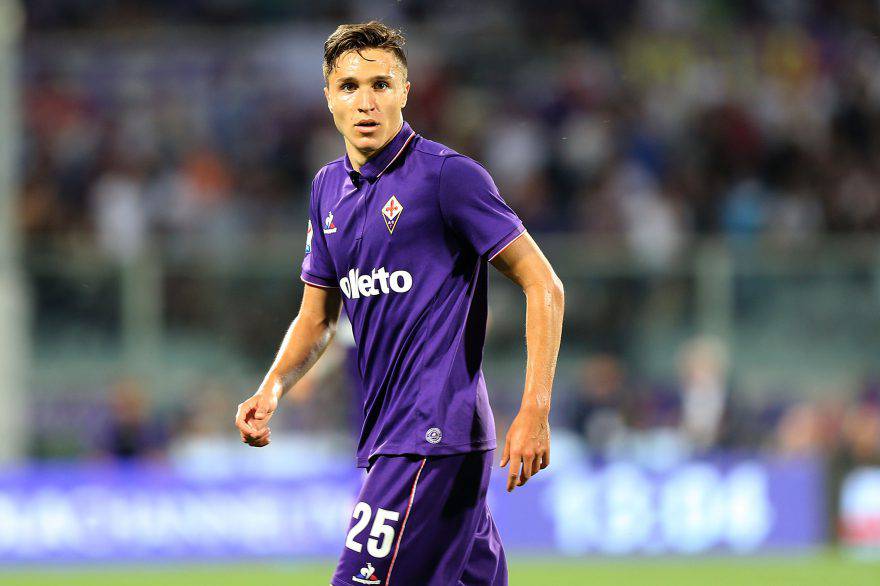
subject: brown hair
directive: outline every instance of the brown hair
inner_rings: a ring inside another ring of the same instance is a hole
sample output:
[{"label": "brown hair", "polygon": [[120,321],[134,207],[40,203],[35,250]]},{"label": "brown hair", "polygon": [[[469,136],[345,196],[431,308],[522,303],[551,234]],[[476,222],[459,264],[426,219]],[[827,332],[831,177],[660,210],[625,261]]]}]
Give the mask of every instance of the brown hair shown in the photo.
[{"label": "brown hair", "polygon": [[323,72],[325,81],[335,67],[337,59],[346,52],[353,50],[358,51],[369,48],[389,50],[395,55],[406,73],[407,63],[403,48],[406,40],[401,31],[393,29],[381,22],[374,20],[366,23],[340,25],[328,38],[324,44]]}]

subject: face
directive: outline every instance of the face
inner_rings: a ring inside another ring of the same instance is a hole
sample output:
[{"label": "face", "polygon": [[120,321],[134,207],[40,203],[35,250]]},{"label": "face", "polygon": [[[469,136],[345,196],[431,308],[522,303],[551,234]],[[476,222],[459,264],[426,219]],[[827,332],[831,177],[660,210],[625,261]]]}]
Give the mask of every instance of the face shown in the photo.
[{"label": "face", "polygon": [[344,138],[349,156],[353,163],[360,165],[392,139],[402,124],[402,110],[405,106],[410,85],[406,78],[404,69],[391,51],[380,49],[364,49],[359,51],[349,51],[338,58],[336,66],[331,72],[324,90],[328,105],[337,128]]}]

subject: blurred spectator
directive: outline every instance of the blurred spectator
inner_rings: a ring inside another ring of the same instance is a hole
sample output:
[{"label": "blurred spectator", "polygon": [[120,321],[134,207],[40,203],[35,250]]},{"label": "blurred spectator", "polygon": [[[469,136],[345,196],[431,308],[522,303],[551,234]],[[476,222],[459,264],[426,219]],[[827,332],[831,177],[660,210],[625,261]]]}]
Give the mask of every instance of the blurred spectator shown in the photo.
[{"label": "blurred spectator", "polygon": [[109,257],[121,262],[130,261],[140,254],[146,242],[147,230],[147,218],[143,198],[143,184],[138,176],[139,174],[132,164],[125,165],[120,162],[110,167],[100,176],[92,187],[91,200],[93,219],[97,239],[103,253]]},{"label": "blurred spectator", "polygon": [[615,174],[611,178],[609,188],[612,194],[609,199],[619,202],[626,236],[635,255],[649,266],[661,268],[669,264],[679,251],[683,241],[683,227],[677,210],[669,198],[662,193],[656,180],[642,167],[633,163],[627,163],[620,166]]},{"label": "blurred spectator", "polygon": [[823,455],[827,446],[827,438],[825,432],[827,426],[823,419],[823,415],[820,405],[804,402],[795,405],[786,411],[780,421],[777,429],[775,450],[778,454],[789,457],[819,457]]},{"label": "blurred spectator", "polygon": [[862,402],[852,406],[848,409],[843,419],[841,438],[841,450],[845,459],[853,465],[880,465],[880,405]]},{"label": "blurred spectator", "polygon": [[107,396],[108,417],[104,434],[99,446],[100,451],[119,460],[128,460],[138,458],[153,458],[163,456],[167,440],[167,431],[151,410],[148,397],[137,380],[132,378],[124,378],[115,382]]},{"label": "blurred spectator", "polygon": [[679,360],[679,371],[682,400],[681,430],[691,445],[699,451],[707,451],[714,447],[719,440],[727,407],[728,393],[728,362],[727,351],[724,345],[719,339],[708,337],[699,337],[688,342],[682,350]]},{"label": "blurred spectator", "polygon": [[627,396],[625,373],[622,365],[616,357],[608,354],[602,354],[585,358],[581,365],[579,384],[572,394],[571,403],[565,407],[564,413],[568,427],[582,436],[591,452],[598,455],[606,455],[613,443],[622,441],[627,432],[629,403],[631,398]]}]

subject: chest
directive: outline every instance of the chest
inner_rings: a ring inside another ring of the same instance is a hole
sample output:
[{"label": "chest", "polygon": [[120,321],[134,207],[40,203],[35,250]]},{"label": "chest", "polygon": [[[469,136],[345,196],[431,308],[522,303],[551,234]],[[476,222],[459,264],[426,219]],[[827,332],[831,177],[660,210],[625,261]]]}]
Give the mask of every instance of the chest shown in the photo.
[{"label": "chest", "polygon": [[351,268],[368,268],[390,263],[398,266],[406,260],[408,265],[411,260],[430,248],[430,243],[442,237],[442,220],[436,198],[436,178],[432,181],[430,176],[400,168],[392,174],[380,176],[375,182],[362,181],[357,187],[346,177],[337,182],[329,192],[325,192],[320,205],[321,225],[330,255],[339,275]]}]

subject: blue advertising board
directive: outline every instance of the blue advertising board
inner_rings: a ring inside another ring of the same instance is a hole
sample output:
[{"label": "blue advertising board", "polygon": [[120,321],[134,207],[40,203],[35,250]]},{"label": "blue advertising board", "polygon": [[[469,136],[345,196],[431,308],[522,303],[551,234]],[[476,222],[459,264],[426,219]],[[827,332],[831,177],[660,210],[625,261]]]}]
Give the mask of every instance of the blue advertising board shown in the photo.
[{"label": "blue advertising board", "polygon": [[507,544],[547,553],[615,555],[701,554],[708,553],[752,553],[813,547],[824,541],[826,510],[821,467],[812,462],[739,460],[726,462],[691,462],[656,471],[627,462],[614,463],[602,466],[567,466],[526,491],[500,495],[498,483],[490,505]]},{"label": "blue advertising board", "polygon": [[[163,467],[55,465],[0,471],[0,559],[1,563],[242,559],[265,557],[336,557],[340,553],[362,472],[348,468],[328,469],[308,477],[196,477]],[[656,472],[630,463],[568,465],[546,470],[522,489],[506,494],[502,470],[494,476],[490,491],[490,505],[508,549],[538,553],[578,555],[638,555],[724,553],[749,553],[814,547],[824,540],[825,501],[820,466],[802,461],[735,460],[727,462],[690,462]]]}]

